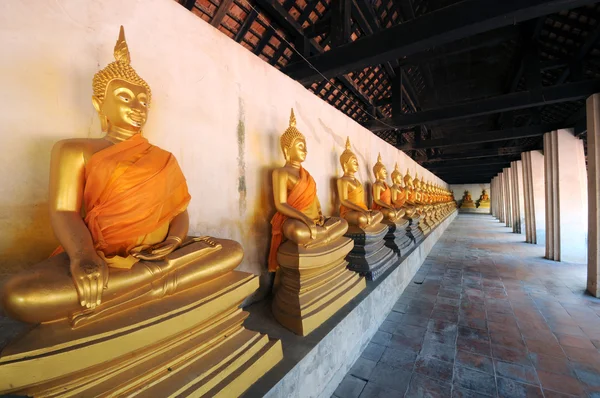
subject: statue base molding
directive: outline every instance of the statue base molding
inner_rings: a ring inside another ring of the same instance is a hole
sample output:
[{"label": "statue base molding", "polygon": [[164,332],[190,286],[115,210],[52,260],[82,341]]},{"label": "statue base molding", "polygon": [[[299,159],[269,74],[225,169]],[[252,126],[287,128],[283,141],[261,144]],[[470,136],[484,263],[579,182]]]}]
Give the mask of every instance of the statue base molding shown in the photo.
[{"label": "statue base molding", "polygon": [[407,229],[409,222],[407,219],[402,219],[395,223],[387,220],[382,222],[383,224],[387,225],[389,229],[384,238],[385,240],[385,245],[394,251],[399,257],[405,255],[410,248],[414,246],[414,242],[407,234]]},{"label": "statue base molding", "polygon": [[398,258],[392,250],[385,243],[384,237],[388,234],[389,228],[387,224],[380,223],[365,229],[354,226],[351,226],[345,236],[354,241],[354,247],[351,252],[347,255],[346,259],[349,263],[348,268],[366,277],[367,280],[372,281],[376,279],[385,272],[388,268],[397,263]]},{"label": "statue base molding", "polygon": [[280,246],[277,256],[280,267],[278,271],[280,277],[272,307],[273,313],[278,322],[298,335],[306,336],[328,319],[366,287],[365,279],[347,269],[348,263],[345,258],[355,245],[351,239],[343,237],[326,245],[308,249],[288,241]]},{"label": "statue base molding", "polygon": [[474,201],[466,202],[463,201],[460,207],[461,208],[476,208]]},{"label": "statue base molding", "polygon": [[479,204],[478,208],[484,208],[489,209],[490,207],[490,202],[488,201],[480,201]]},{"label": "statue base molding", "polygon": [[67,320],[39,325],[4,349],[0,358],[0,392],[37,396],[126,396],[140,392],[147,396],[202,396],[238,397],[283,358],[281,342],[259,333],[245,329],[242,324],[249,314],[238,307],[244,299],[253,293],[259,286],[258,276],[243,272],[233,271],[197,287],[114,315],[100,323],[92,323],[73,330]]},{"label": "statue base molding", "polygon": [[417,213],[413,217],[407,218],[409,222],[407,229],[407,235],[412,239],[415,244],[417,244],[424,238],[424,234],[419,227],[420,217]]}]

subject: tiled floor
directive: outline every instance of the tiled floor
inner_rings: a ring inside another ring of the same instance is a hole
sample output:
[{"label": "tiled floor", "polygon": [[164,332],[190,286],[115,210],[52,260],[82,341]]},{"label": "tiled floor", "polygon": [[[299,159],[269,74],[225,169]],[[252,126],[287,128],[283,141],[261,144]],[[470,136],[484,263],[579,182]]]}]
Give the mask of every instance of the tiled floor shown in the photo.
[{"label": "tiled floor", "polygon": [[361,356],[336,390],[334,396],[342,398],[445,397],[600,397],[600,301],[585,294],[586,265],[551,262],[543,259],[544,247],[525,244],[523,235],[516,235],[490,216],[460,215],[444,234]]}]

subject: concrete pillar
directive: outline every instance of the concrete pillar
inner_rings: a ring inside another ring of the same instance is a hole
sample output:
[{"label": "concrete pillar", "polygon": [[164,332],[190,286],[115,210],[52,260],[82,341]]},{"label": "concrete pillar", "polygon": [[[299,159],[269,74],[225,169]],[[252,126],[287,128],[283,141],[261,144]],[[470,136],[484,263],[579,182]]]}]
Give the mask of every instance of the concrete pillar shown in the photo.
[{"label": "concrete pillar", "polygon": [[491,210],[492,216],[497,218],[496,195],[497,197],[496,185],[497,177],[493,177],[491,182],[490,185],[490,192],[491,206]]},{"label": "concrete pillar", "polygon": [[583,263],[587,261],[587,178],[583,142],[574,136],[572,129],[562,129],[544,134],[545,189],[546,197],[546,257],[551,260]]},{"label": "concrete pillar", "polygon": [[498,200],[498,218],[500,222],[504,223],[504,206],[503,197],[504,193],[503,180],[503,174],[502,172],[497,175],[498,181],[498,196],[497,194]]},{"label": "concrete pillar", "polygon": [[544,176],[544,155],[539,151],[522,152],[522,161],[523,165],[522,169],[523,175],[525,223],[526,225],[526,242],[534,244],[545,244],[545,237],[546,233],[545,228],[546,223],[545,214],[545,199]]},{"label": "concrete pillar", "polygon": [[513,213],[513,232],[520,234],[525,230],[524,199],[523,190],[524,192],[523,183],[522,161],[513,161],[511,164],[512,194],[511,196]]},{"label": "concrete pillar", "polygon": [[512,192],[511,188],[512,184],[511,172],[510,168],[503,168],[504,192],[504,197],[505,225],[508,227],[512,227],[513,223],[512,208],[512,202],[511,200]]},{"label": "concrete pillar", "polygon": [[588,228],[589,233],[588,240],[588,263],[587,290],[596,297],[600,297],[600,288],[598,282],[600,271],[600,193],[600,94],[595,94],[588,98],[586,103],[587,119],[587,144],[588,166],[588,203],[589,207]]}]

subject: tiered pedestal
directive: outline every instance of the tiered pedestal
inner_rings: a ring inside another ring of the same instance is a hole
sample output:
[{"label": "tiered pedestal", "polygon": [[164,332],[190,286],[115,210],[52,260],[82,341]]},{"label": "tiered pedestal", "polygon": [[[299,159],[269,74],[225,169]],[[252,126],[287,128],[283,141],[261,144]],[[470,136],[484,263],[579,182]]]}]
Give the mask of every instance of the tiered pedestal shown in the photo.
[{"label": "tiered pedestal", "polygon": [[333,242],[323,246],[308,249],[288,241],[280,246],[277,257],[280,265],[280,280],[272,307],[275,318],[284,326],[299,335],[306,336],[328,319],[366,287],[365,279],[347,269],[348,263],[345,258],[355,245],[351,239],[343,237]]},{"label": "tiered pedestal", "polygon": [[422,235],[427,235],[430,231],[431,229],[427,222],[427,217],[426,213],[421,213],[421,215],[418,226],[421,231],[424,234]]},{"label": "tiered pedestal", "polygon": [[476,208],[475,203],[472,201],[463,201],[460,207],[461,208]]},{"label": "tiered pedestal", "polygon": [[407,229],[407,236],[412,239],[414,243],[419,243],[423,240],[424,236],[423,231],[419,228],[420,218],[421,216],[416,213],[411,217],[406,217],[409,222]]},{"label": "tiered pedestal", "polygon": [[490,201],[480,201],[479,204],[478,208],[484,208],[489,209],[490,207]]},{"label": "tiered pedestal", "polygon": [[248,314],[237,307],[259,287],[258,277],[244,272],[233,271],[197,287],[114,315],[99,322],[72,329],[67,320],[37,326],[20,339],[5,348],[0,359],[0,392],[31,396],[58,397],[88,397],[105,396],[116,397],[138,395],[150,397],[190,396],[203,397],[237,397],[283,358],[281,342],[241,326]]},{"label": "tiered pedestal", "polygon": [[400,257],[404,255],[414,244],[414,241],[407,235],[407,229],[409,222],[407,219],[403,218],[395,223],[387,220],[382,223],[389,227],[388,233],[384,237],[386,246],[390,248]]},{"label": "tiered pedestal", "polygon": [[351,226],[345,236],[354,241],[354,247],[345,259],[349,262],[349,269],[363,275],[370,281],[374,280],[381,275],[391,266],[398,262],[398,258],[392,250],[385,243],[384,237],[388,234],[389,228],[387,224],[380,223],[365,230],[355,226]]}]

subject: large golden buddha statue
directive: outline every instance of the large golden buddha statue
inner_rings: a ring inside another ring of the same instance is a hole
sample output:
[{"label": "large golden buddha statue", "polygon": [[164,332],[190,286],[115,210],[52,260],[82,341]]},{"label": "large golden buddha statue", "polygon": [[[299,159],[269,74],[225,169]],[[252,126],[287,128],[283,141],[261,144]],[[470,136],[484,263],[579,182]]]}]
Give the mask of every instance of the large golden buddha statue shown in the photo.
[{"label": "large golden buddha statue", "polygon": [[462,202],[460,208],[474,208],[476,207],[474,202],[472,199],[470,192],[467,190],[465,190],[463,195]]},{"label": "large golden buddha statue", "polygon": [[372,187],[373,197],[373,209],[381,211],[386,219],[392,222],[396,222],[404,216],[405,212],[404,210],[395,208],[392,202],[392,192],[391,187],[386,183],[387,175],[387,170],[385,166],[382,162],[381,156],[379,153],[377,162],[373,167],[374,176],[376,180]]},{"label": "large golden buddha statue", "polygon": [[[242,323],[247,315],[238,305],[258,288],[258,277],[234,270],[242,262],[243,250],[237,242],[207,237],[188,237],[189,218],[187,208],[191,198],[183,174],[173,154],[151,144],[142,135],[151,102],[150,86],[131,68],[129,51],[122,26],[114,52],[115,60],[94,75],[92,103],[100,118],[104,137],[99,139],[67,139],[55,143],[51,156],[49,200],[52,227],[61,245],[48,259],[9,279],[2,292],[2,304],[7,315],[24,322],[39,324],[4,349],[0,358],[0,392],[16,391],[25,395],[122,396],[143,388],[147,396],[170,396],[183,386],[165,374],[158,376],[158,369],[181,369],[199,359],[215,370],[211,375],[201,372],[189,376],[182,394],[215,395],[218,389],[232,387],[229,396],[238,396],[282,357],[280,342],[243,328]],[[243,374],[252,366],[261,368],[254,374]],[[241,355],[236,351],[249,345],[254,347]],[[237,362],[228,363],[234,355]]]},{"label": "large golden buddha statue", "polygon": [[490,199],[488,194],[487,193],[486,189],[482,189],[482,193],[480,196],[478,203],[478,207],[481,208],[489,208],[490,206]]},{"label": "large golden buddha statue", "polygon": [[[172,154],[149,143],[142,135],[151,102],[151,88],[131,67],[129,53],[122,28],[115,50],[115,61],[94,75],[92,104],[98,113],[105,136],[99,139],[67,139],[55,143],[51,156],[49,201],[52,226],[61,246],[45,261],[10,279],[4,288],[2,299],[4,309],[9,316],[25,322],[38,323],[70,317],[75,325],[84,320],[99,317],[189,288],[233,270],[244,258],[241,246],[233,241],[204,238],[187,238],[189,217],[186,209],[191,198],[182,172]],[[178,254],[180,247],[185,253]]]},{"label": "large golden buddha statue", "polygon": [[[322,213],[317,193],[316,183],[307,170],[302,167],[307,155],[307,146],[305,136],[296,128],[296,120],[292,109],[288,127],[280,138],[280,144],[285,160],[285,166],[274,170],[272,175],[274,201],[277,212],[272,219],[272,237],[269,258],[269,272],[277,271],[274,289],[275,295],[272,306],[275,317],[279,322],[299,335],[307,335],[331,316],[366,286],[364,279],[346,268],[348,264],[344,259],[354,246],[352,240],[343,236],[348,231],[348,221],[335,217],[325,217]],[[325,278],[329,283],[321,283]]]},{"label": "large golden buddha statue", "polygon": [[374,210],[370,210],[365,203],[365,192],[362,184],[355,176],[359,166],[356,155],[352,152],[349,138],[348,136],[345,149],[340,158],[340,162],[345,175],[337,180],[337,189],[341,205],[340,208],[340,216],[348,221],[349,224],[364,228],[380,223],[383,219],[383,215],[380,211]]}]

